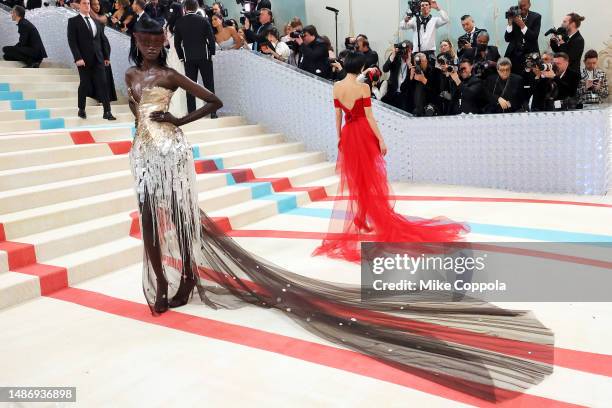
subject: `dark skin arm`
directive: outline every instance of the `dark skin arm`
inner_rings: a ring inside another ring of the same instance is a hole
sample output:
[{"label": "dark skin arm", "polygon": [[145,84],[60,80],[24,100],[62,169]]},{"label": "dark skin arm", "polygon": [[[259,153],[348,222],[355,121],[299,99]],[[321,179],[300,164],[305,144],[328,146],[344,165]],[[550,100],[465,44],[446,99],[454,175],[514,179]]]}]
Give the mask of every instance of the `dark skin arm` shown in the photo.
[{"label": "dark skin arm", "polygon": [[[181,88],[187,92],[204,101],[205,105],[181,118],[177,118],[169,112],[157,111],[151,113],[149,117],[152,121],[170,123],[176,126],[181,126],[190,123],[219,110],[223,105],[220,99],[214,94],[202,86],[183,75],[172,69],[166,68],[160,70],[154,74],[154,85],[163,87],[174,90]],[[133,67],[126,71],[126,83],[130,89],[141,80],[142,76],[138,69]],[[132,101],[129,106],[133,113],[137,116],[137,107],[136,103]]]}]

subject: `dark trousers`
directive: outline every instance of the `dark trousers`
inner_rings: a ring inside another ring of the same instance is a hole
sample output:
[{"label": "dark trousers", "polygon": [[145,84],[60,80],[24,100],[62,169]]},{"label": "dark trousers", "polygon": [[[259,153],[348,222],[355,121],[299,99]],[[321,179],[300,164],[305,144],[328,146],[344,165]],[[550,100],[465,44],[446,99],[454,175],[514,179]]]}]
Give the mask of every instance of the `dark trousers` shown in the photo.
[{"label": "dark trousers", "polygon": [[111,112],[106,77],[106,70],[104,65],[100,63],[97,64],[92,66],[78,67],[80,81],[78,89],[78,109],[85,109],[86,103],[86,97],[95,95],[98,100],[103,104],[104,112]]},{"label": "dark trousers", "polygon": [[[200,73],[204,87],[214,93],[214,84],[213,63],[209,60],[201,59],[203,60],[185,61],[185,73],[188,78],[197,83],[198,76],[198,72]],[[189,113],[193,112],[196,108],[195,97],[189,93],[187,93],[187,108]]]},{"label": "dark trousers", "polygon": [[393,92],[389,91],[382,99],[381,101],[394,107],[398,109],[403,110],[407,112],[411,112],[410,106],[414,106],[409,100],[410,96],[405,93],[401,92]]},{"label": "dark trousers", "polygon": [[14,46],[3,46],[4,59],[8,61],[20,61],[25,63],[29,65],[33,63],[42,61],[42,59],[37,58],[33,57],[33,49],[28,47]]}]

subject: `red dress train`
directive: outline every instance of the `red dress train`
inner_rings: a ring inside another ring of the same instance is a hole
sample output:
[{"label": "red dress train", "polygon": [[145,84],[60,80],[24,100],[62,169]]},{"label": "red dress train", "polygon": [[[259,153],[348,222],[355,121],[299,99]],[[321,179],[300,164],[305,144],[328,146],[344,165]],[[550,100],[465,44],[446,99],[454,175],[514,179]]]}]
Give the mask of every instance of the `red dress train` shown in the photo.
[{"label": "red dress train", "polygon": [[361,98],[356,100],[352,109],[347,109],[338,99],[334,99],[334,106],[343,110],[345,124],[341,131],[336,171],[340,176],[340,185],[335,201],[328,232],[321,245],[315,249],[312,255],[325,255],[331,258],[343,259],[354,262],[360,262],[360,241],[385,242],[452,242],[461,240],[461,235],[468,232],[468,226],[442,218],[410,220],[394,211],[394,203],[390,198],[390,187],[387,180],[386,164],[380,149],[378,140],[366,117],[365,108],[371,106],[371,98]]}]

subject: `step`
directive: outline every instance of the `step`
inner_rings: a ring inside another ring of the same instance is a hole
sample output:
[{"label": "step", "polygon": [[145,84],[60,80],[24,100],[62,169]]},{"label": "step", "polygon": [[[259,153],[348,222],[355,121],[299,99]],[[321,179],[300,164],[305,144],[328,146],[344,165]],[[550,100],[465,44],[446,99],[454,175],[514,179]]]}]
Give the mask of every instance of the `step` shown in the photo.
[{"label": "step", "polygon": [[37,133],[33,133],[16,135],[0,136],[0,153],[16,152],[26,150],[32,150],[50,148],[74,145],[74,143],[68,132],[54,133]]},{"label": "step", "polygon": [[0,251],[0,274],[1,274],[8,271],[9,270],[8,261],[8,255],[6,252],[2,251]]},{"label": "step", "polygon": [[300,152],[304,150],[304,144],[299,142],[297,143],[282,143],[266,146],[236,151],[234,152],[215,155],[215,158],[222,158],[225,168],[235,168],[248,163],[252,163],[253,158],[264,160],[278,157],[284,155]]},{"label": "step", "polygon": [[45,82],[49,83],[53,82],[57,83],[72,82],[78,85],[79,81],[79,74],[74,72],[55,74],[42,71],[40,73],[36,74],[28,72],[19,72],[12,74],[8,74],[3,68],[0,72],[0,83],[5,83],[9,84],[11,90],[14,89],[19,90],[24,84],[29,86],[31,84],[39,82]]},{"label": "step", "polygon": [[239,116],[224,116],[217,119],[204,118],[190,123],[180,127],[186,133],[193,131],[211,129],[228,126],[242,126],[247,124],[246,118]]},{"label": "step", "polygon": [[131,112],[127,113],[113,113],[117,120],[115,121],[110,121],[103,119],[102,114],[88,114],[87,119],[82,119],[77,116],[77,110],[75,109],[70,117],[33,120],[26,120],[4,121],[0,123],[0,128],[4,132],[9,132],[32,131],[48,129],[55,129],[85,127],[95,125],[109,125],[116,126],[120,124],[124,124],[128,125],[133,124],[134,118]]},{"label": "step", "polygon": [[36,276],[13,272],[7,272],[5,273],[0,273],[0,310],[6,308],[13,306],[38,297],[40,296],[40,289],[39,278]]},{"label": "step", "polygon": [[85,144],[81,145],[63,146],[58,147],[30,150],[25,150],[16,152],[0,153],[0,171],[5,170],[24,168],[29,165],[43,165],[96,157],[112,155],[112,152],[107,144]]},{"label": "step", "polygon": [[[41,98],[34,100],[29,100],[25,97],[23,101],[13,101],[13,103],[28,106],[28,109],[66,108],[73,107],[72,109],[76,111],[78,110],[78,100],[76,96],[72,97],[45,98]],[[13,109],[11,101],[0,101],[0,111],[9,111]],[[128,101],[126,97],[118,95],[117,101],[111,102],[111,105],[127,105]],[[101,104],[96,100],[92,98],[86,98],[86,106],[101,106]],[[20,108],[14,110],[22,110]]]},{"label": "step", "polygon": [[[69,108],[44,108],[29,110],[12,110],[0,111],[0,121],[7,121],[28,120],[46,118],[55,118],[74,117],[79,111],[71,107]],[[91,116],[97,115],[101,116],[104,112],[102,106],[90,106],[86,108],[87,114]],[[129,105],[113,105],[112,110],[115,116],[120,113],[131,113]],[[2,123],[0,123],[0,128],[2,127]]]},{"label": "step", "polygon": [[[10,68],[14,68],[29,69],[27,68],[21,68],[25,66],[25,63],[14,61],[6,61],[0,58],[0,69],[5,67]],[[31,68],[37,70],[51,68],[71,69],[66,67],[64,64],[57,63],[44,60],[41,64],[39,68]]]},{"label": "step", "polygon": [[270,177],[275,174],[281,174],[287,171],[295,169],[299,167],[324,162],[326,158],[325,154],[321,152],[299,152],[301,153],[288,154],[280,157],[276,157],[259,161],[254,163],[247,163],[238,165],[231,167],[237,169],[251,169],[256,177]]},{"label": "step", "polygon": [[109,125],[113,126],[124,125],[134,125],[134,115],[130,112],[121,113],[112,111],[112,115],[117,119],[114,121],[109,121],[102,118],[103,114],[93,114],[87,113],[87,119],[82,119],[77,116],[75,111],[73,116],[64,118],[65,128],[72,128],[81,127],[86,128],[93,125]]},{"label": "step", "polygon": [[11,66],[4,66],[0,65],[1,71],[3,75],[10,76],[14,75],[35,76],[35,77],[39,76],[54,75],[58,76],[62,75],[66,75],[70,76],[75,75],[78,77],[78,73],[76,70],[69,68],[52,68],[48,67],[42,68],[26,68]]},{"label": "step", "polygon": [[200,154],[195,157],[214,156],[246,149],[262,147],[281,144],[284,140],[282,134],[266,134],[254,136],[236,137],[210,142],[193,144],[192,147]]},{"label": "step", "polygon": [[335,173],[335,164],[328,162],[322,162],[310,165],[301,166],[293,170],[288,170],[274,174],[268,175],[269,178],[288,178],[292,185],[293,186],[303,185],[309,183],[322,179],[325,179],[334,175]]},{"label": "step", "polygon": [[133,179],[130,169],[118,172],[106,173],[89,177],[85,177],[64,181],[0,192],[0,214],[5,214],[44,206],[83,198],[129,188],[133,186]]},{"label": "step", "polygon": [[70,162],[57,163],[48,165],[39,165],[4,171],[0,171],[0,191],[11,190],[30,186],[41,185],[49,183],[106,173],[125,170],[130,168],[129,159],[128,155],[109,155],[111,156],[98,157],[91,159],[77,160]]}]

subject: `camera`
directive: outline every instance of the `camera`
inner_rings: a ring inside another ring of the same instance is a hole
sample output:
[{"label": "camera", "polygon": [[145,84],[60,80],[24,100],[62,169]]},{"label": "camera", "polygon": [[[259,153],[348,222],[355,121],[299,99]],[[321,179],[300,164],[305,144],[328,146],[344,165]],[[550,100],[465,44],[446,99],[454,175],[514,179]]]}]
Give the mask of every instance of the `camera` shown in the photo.
[{"label": "camera", "polygon": [[[212,7],[206,6],[205,5],[204,11],[207,16],[208,16],[209,20],[212,20],[213,14],[214,14],[213,9]],[[227,9],[225,9],[222,5],[221,7],[221,14],[223,18],[227,18],[229,15]]]},{"label": "camera", "polygon": [[257,11],[256,8],[257,2],[249,0],[236,0],[236,4],[241,5],[242,9],[239,13],[243,15],[240,18],[240,24],[244,25],[247,19],[248,19],[252,26],[254,25],[259,17],[261,11]]},{"label": "camera", "polygon": [[556,28],[554,27],[550,29],[545,33],[545,37],[552,34],[556,37],[552,37],[552,41],[558,41],[558,37],[562,38],[564,42],[568,42],[569,40],[569,35],[566,28],[562,27]]},{"label": "camera", "polygon": [[419,0],[416,0],[412,1],[408,1],[408,10],[410,11],[407,11],[406,15],[411,18],[414,16],[419,16],[421,13],[421,1]]},{"label": "camera", "polygon": [[454,63],[453,59],[449,55],[441,54],[437,57],[437,62],[441,71],[450,73],[454,72],[458,72],[458,66]]},{"label": "camera", "polygon": [[344,46],[345,44],[345,49],[353,51],[355,51],[357,47],[356,37],[347,37],[346,36]]},{"label": "camera", "polygon": [[554,71],[554,65],[552,64],[544,63],[541,58],[540,54],[536,52],[527,55],[525,65],[525,71],[530,72],[534,69],[538,69],[541,71]]},{"label": "camera", "polygon": [[468,39],[464,37],[458,39],[458,47],[459,49],[463,49],[464,47],[470,43]]},{"label": "camera", "polygon": [[505,16],[506,19],[513,19],[518,16],[520,16],[520,10],[519,6],[512,6],[506,11]]},{"label": "camera", "polygon": [[409,44],[407,41],[403,41],[403,42],[395,44],[394,45],[394,49],[397,49],[397,55],[401,57],[405,56],[409,51]]},{"label": "camera", "polygon": [[422,75],[423,73],[423,71],[421,65],[421,57],[417,55],[416,57],[415,55],[414,62],[415,74],[418,75]]},{"label": "camera", "polygon": [[472,70],[472,74],[476,77],[480,78],[484,78],[493,66],[489,61],[480,61],[473,65]]},{"label": "camera", "polygon": [[296,39],[302,37],[303,37],[303,32],[301,30],[297,30],[290,33],[289,34],[290,38]]}]

